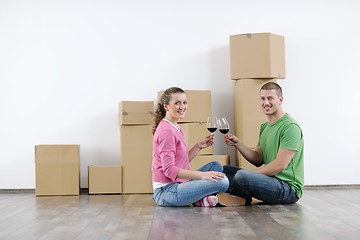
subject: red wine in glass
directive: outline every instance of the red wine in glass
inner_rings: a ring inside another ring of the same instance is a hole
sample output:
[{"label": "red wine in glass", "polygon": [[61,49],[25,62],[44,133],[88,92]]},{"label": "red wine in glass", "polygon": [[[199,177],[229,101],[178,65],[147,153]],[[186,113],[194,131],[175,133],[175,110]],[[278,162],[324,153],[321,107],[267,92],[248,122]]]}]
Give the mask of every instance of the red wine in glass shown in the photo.
[{"label": "red wine in glass", "polygon": [[207,130],[212,133],[214,133],[217,129],[218,120],[217,117],[208,117],[207,124]]},{"label": "red wine in glass", "polygon": [[219,118],[218,125],[219,131],[223,134],[227,134],[229,132],[229,128],[230,130],[229,124],[226,118],[224,117],[220,119]]},{"label": "red wine in glass", "polygon": [[219,131],[223,134],[227,134],[229,131],[229,129],[219,129]]}]

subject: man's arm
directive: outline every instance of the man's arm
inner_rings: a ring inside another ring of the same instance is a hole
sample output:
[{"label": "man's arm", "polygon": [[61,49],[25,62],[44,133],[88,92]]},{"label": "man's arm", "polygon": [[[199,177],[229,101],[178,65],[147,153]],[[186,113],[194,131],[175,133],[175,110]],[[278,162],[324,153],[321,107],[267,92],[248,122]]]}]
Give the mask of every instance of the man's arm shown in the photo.
[{"label": "man's arm", "polygon": [[263,158],[262,160],[261,150],[259,146],[257,146],[255,150],[253,149],[248,148],[239,138],[232,134],[226,134],[224,138],[225,141],[227,145],[231,146],[235,146],[237,150],[241,153],[246,160],[252,164],[258,167],[262,165],[263,165]]},{"label": "man's arm", "polygon": [[278,173],[285,169],[288,165],[293,157],[296,151],[295,150],[285,149],[279,149],[278,153],[277,154],[276,159],[268,164],[262,166],[257,169],[256,168],[256,172],[264,174],[268,176],[273,176]]}]

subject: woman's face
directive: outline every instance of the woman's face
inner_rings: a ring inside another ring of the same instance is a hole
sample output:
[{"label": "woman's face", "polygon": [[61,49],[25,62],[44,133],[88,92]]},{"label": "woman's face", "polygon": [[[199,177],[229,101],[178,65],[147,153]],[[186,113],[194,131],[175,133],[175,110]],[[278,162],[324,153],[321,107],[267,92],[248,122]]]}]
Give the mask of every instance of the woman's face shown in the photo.
[{"label": "woman's face", "polygon": [[187,109],[187,105],[186,94],[184,93],[176,93],[171,95],[171,99],[169,103],[170,104],[165,104],[164,107],[167,112],[165,117],[171,121],[173,122],[177,122],[179,120],[184,118],[185,117],[185,113]]}]

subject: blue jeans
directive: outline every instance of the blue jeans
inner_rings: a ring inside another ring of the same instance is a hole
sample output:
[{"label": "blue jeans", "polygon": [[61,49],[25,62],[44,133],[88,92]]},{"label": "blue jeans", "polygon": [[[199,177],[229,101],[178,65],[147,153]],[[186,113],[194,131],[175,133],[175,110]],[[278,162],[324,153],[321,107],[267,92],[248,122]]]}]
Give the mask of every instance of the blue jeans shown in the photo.
[{"label": "blue jeans", "polygon": [[[206,196],[215,194],[221,192],[225,192],[229,186],[229,182],[226,176],[222,180],[218,180],[217,182],[210,180],[193,179],[188,182],[182,183],[170,183],[162,187],[156,189],[153,195],[155,202],[160,206],[187,206],[198,201]],[[222,165],[216,161],[206,164],[197,170],[202,172],[209,171],[215,171],[222,172],[223,170]]]},{"label": "blue jeans", "polygon": [[247,205],[251,203],[253,197],[262,201],[268,204],[288,204],[297,202],[299,199],[289,184],[274,177],[267,176],[253,171],[243,169],[233,166],[225,165],[223,167],[223,171],[229,179],[229,187],[227,193],[245,198]]}]

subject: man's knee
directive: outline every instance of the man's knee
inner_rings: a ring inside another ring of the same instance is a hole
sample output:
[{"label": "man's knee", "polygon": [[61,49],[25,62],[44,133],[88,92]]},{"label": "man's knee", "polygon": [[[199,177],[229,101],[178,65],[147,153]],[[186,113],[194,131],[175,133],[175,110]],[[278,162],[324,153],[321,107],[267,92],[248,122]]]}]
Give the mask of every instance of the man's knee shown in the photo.
[{"label": "man's knee", "polygon": [[240,168],[235,167],[235,166],[228,165],[224,165],[223,168],[223,172],[227,175],[233,177],[237,172]]}]

